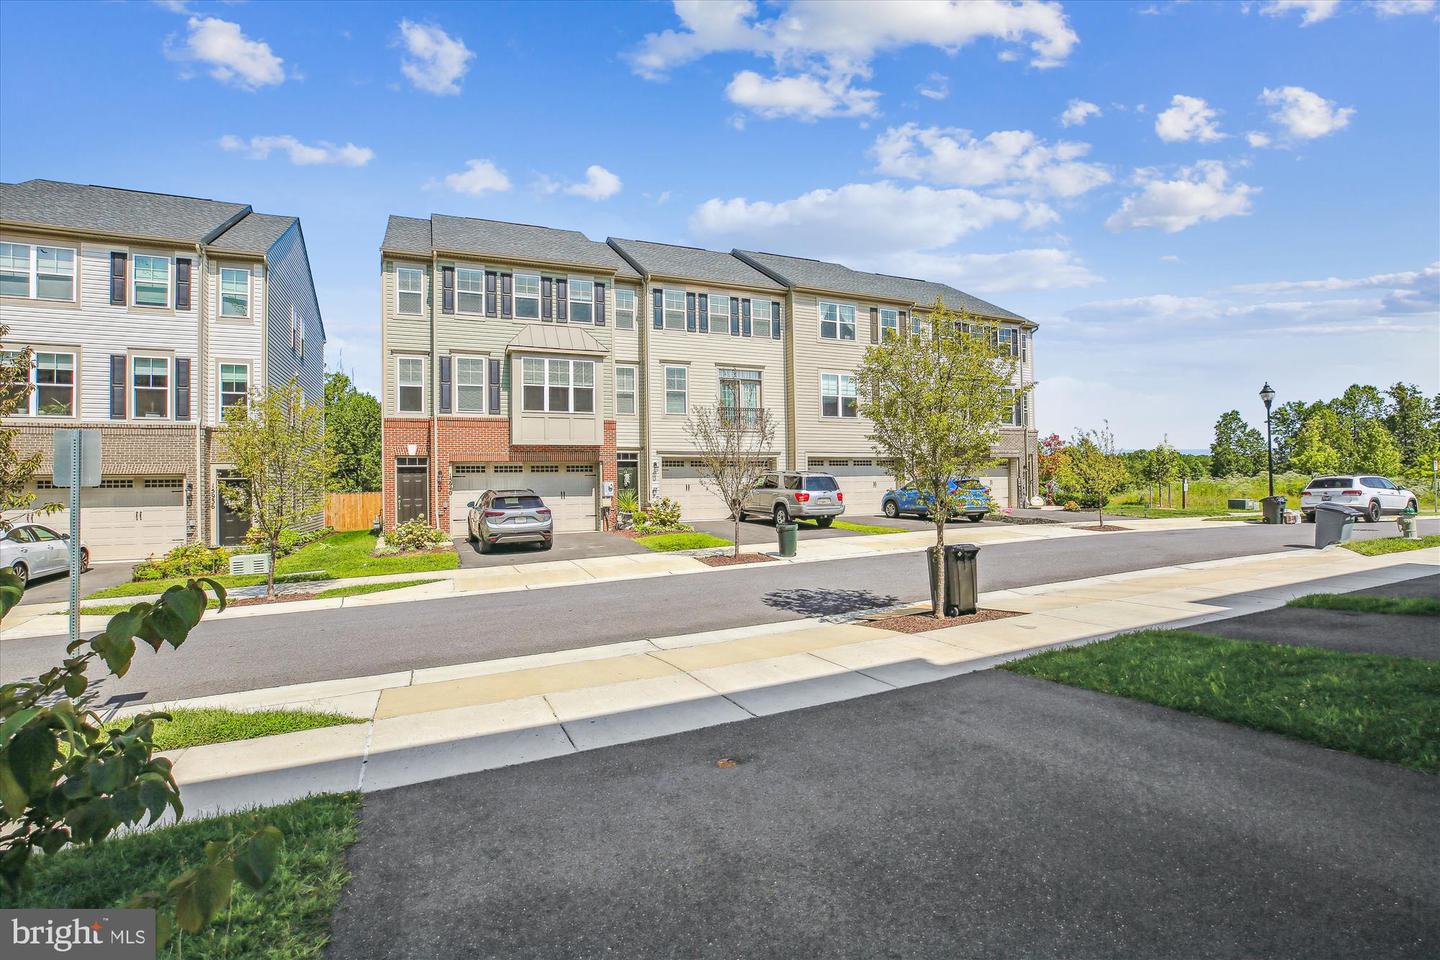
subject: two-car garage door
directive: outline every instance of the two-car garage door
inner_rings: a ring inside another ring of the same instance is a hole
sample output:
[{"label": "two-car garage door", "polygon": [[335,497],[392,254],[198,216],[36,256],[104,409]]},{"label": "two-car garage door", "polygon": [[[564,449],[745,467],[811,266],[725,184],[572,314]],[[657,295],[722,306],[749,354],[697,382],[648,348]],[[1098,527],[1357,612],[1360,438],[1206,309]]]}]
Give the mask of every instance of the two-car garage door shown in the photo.
[{"label": "two-car garage door", "polygon": [[527,464],[498,463],[494,464],[457,464],[452,467],[452,478],[450,511],[452,536],[464,536],[467,532],[469,504],[487,489],[509,489],[526,488],[534,490],[551,510],[556,533],[595,531],[597,524],[597,469],[595,464]]},{"label": "two-car garage door", "polygon": [[[158,555],[186,542],[186,515],[183,477],[118,478],[103,477],[99,488],[84,488],[81,493],[81,538],[95,560],[140,559],[152,554]],[[57,488],[43,480],[29,489],[35,495],[34,506],[50,503],[68,504],[68,488]],[[68,508],[34,518],[38,522],[62,532],[69,530]]]}]

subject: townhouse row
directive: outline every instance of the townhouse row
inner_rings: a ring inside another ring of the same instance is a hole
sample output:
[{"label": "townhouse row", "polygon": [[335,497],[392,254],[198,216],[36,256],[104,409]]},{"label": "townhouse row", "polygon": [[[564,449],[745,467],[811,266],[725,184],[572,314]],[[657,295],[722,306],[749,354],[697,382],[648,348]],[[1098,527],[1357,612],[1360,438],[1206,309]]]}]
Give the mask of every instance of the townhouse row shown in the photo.
[{"label": "townhouse row", "polygon": [[[65,490],[54,487],[51,458],[56,428],[97,428],[103,437],[101,487],[84,491],[84,537],[95,559],[143,557],[187,542],[238,543],[248,527],[218,494],[222,484],[239,483],[215,449],[214,434],[226,411],[256,390],[298,379],[308,401],[323,400],[325,334],[299,219],[259,213],[246,204],[41,180],[0,184],[0,321],[5,349],[32,349],[32,386],[27,409],[10,420],[20,455],[41,454],[41,468],[28,490],[39,503],[65,502]],[[69,519],[63,510],[44,520],[63,531]]]},{"label": "townhouse row", "polygon": [[[777,469],[823,470],[838,476],[851,517],[877,514],[883,492],[894,485],[869,440],[870,424],[858,415],[855,375],[869,346],[892,334],[920,328],[934,300],[999,324],[999,336],[1018,360],[1017,386],[1033,381],[1033,322],[943,284],[853,270],[840,264],[750,250],[716,251],[622,238],[593,241],[577,231],[437,214],[427,219],[391,216],[381,248],[384,520],[387,526],[417,518],[463,535],[469,503],[485,488],[530,487],[547,499],[560,532],[599,529],[616,494],[674,498],[687,520],[722,519],[725,506],[700,482],[700,455],[686,428],[694,408],[718,404],[745,417],[766,410],[776,430],[768,457]],[[1029,396],[1014,405],[984,478],[1002,505],[1034,495],[1036,442]]]}]

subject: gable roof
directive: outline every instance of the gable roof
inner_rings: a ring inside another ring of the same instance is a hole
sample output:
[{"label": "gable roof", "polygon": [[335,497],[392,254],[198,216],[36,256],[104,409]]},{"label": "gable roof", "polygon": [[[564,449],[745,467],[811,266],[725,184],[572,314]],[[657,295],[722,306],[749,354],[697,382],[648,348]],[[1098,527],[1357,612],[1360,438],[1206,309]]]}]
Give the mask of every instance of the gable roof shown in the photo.
[{"label": "gable roof", "polygon": [[396,215],[391,215],[388,219],[386,231],[382,243],[382,251],[401,254],[406,254],[429,258],[434,250],[430,220]]},{"label": "gable roof", "polygon": [[783,286],[761,271],[727,253],[691,247],[611,237],[607,242],[619,251],[647,277],[660,276],[722,284],[732,284],[756,288],[780,290]]},{"label": "gable roof", "polygon": [[249,205],[117,188],[34,179],[18,183],[0,183],[0,219],[40,227],[80,230],[133,238],[190,243],[209,243],[251,212]]},{"label": "gable roof", "polygon": [[208,245],[215,250],[252,254],[263,257],[279,239],[299,219],[291,216],[250,213]]},{"label": "gable roof", "polygon": [[632,278],[639,277],[626,261],[605,244],[590,239],[578,231],[485,219],[432,214],[429,223],[434,251],[591,268]]}]

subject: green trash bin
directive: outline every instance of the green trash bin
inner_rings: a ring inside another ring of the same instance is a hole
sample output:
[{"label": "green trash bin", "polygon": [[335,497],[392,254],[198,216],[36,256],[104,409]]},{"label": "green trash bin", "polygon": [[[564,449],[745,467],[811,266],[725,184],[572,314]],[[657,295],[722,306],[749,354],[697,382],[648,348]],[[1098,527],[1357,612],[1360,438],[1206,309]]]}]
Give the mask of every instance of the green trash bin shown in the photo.
[{"label": "green trash bin", "polygon": [[796,557],[797,525],[793,523],[778,523],[776,527],[778,539],[779,556],[783,558],[791,558]]}]

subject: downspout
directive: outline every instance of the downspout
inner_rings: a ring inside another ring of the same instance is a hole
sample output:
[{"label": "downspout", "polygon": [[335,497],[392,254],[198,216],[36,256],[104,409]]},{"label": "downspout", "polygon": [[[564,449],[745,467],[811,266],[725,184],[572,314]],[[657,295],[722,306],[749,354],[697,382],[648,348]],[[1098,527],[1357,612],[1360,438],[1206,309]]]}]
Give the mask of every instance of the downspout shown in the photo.
[{"label": "downspout", "polygon": [[192,298],[198,294],[197,312],[197,358],[192,375],[193,393],[196,405],[195,462],[195,482],[196,534],[192,542],[208,543],[208,489],[205,466],[205,439],[206,399],[204,373],[208,365],[208,341],[206,319],[206,276],[209,268],[202,245],[195,244],[198,279],[192,274]]},{"label": "downspout", "polygon": [[654,481],[652,473],[652,461],[654,457],[652,446],[652,414],[649,384],[651,356],[650,333],[653,320],[653,292],[650,278],[647,272],[642,279],[641,303],[637,305],[637,316],[636,321],[639,326],[639,371],[637,389],[640,395],[636,406],[642,412],[641,423],[641,457],[637,467],[639,473],[637,496],[642,505],[648,506],[651,500],[650,492]]},{"label": "downspout", "polygon": [[437,341],[436,332],[436,299],[434,295],[434,287],[439,275],[438,264],[438,252],[432,248],[432,269],[428,289],[431,304],[429,330],[430,336],[429,357],[429,373],[432,383],[428,396],[430,408],[430,425],[429,458],[430,516],[434,518],[433,525],[438,527],[439,502],[438,485],[439,473],[438,440],[439,358],[436,352]]}]

